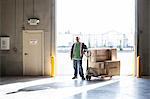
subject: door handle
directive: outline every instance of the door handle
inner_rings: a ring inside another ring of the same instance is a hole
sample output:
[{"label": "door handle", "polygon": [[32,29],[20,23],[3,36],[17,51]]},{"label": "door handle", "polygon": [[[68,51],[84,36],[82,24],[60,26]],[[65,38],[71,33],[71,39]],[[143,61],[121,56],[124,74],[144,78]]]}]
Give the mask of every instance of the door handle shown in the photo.
[{"label": "door handle", "polygon": [[28,53],[24,53],[24,55],[28,55]]}]

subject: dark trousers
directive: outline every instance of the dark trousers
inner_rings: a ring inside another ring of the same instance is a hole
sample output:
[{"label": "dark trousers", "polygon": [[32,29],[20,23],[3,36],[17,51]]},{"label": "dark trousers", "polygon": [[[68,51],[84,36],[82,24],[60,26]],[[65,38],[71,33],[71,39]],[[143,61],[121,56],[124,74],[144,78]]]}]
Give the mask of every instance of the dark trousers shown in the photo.
[{"label": "dark trousers", "polygon": [[79,74],[82,78],[84,75],[82,65],[82,60],[73,60],[74,73],[74,76],[77,77],[78,71],[79,68]]}]

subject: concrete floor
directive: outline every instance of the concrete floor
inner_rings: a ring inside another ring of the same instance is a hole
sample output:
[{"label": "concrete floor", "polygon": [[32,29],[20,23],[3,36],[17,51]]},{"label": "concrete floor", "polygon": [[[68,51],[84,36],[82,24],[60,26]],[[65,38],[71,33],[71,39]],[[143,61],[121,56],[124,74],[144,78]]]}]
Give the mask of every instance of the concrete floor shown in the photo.
[{"label": "concrete floor", "polygon": [[67,76],[63,77],[57,77],[53,78],[45,77],[13,77],[1,78],[0,81],[0,99],[149,99],[150,95],[150,80],[149,78],[143,79],[141,78],[139,79],[131,77],[113,77],[112,80],[107,79],[103,80],[98,78],[94,78],[93,77],[91,81],[83,81],[79,78],[75,80],[72,80],[70,76]]}]

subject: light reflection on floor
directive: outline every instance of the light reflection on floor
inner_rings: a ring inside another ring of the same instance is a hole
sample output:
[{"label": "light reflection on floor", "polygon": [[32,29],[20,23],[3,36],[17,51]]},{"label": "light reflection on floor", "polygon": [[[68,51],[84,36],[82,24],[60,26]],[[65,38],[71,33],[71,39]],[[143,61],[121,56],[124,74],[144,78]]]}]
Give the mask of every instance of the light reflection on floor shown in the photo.
[{"label": "light reflection on floor", "polygon": [[[88,91],[89,90],[99,87],[101,87],[109,84],[114,83],[119,81],[119,77],[115,77],[111,80],[101,80],[97,78],[93,78],[92,81],[82,81],[81,79],[73,80],[72,81],[71,77],[57,77],[55,78],[41,78],[33,80],[29,80],[29,78],[26,78],[30,81],[26,81],[25,79],[21,80],[21,78],[14,83],[11,83],[5,84],[5,81],[2,82],[0,86],[0,99],[62,99],[79,93]],[[32,77],[31,79],[33,79]],[[15,81],[15,78],[14,79]]]}]

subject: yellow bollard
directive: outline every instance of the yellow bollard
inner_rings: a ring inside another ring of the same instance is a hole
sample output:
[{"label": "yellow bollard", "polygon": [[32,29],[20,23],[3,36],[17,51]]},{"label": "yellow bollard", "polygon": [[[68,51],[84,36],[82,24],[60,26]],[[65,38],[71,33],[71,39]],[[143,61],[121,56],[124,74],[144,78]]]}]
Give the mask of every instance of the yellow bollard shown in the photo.
[{"label": "yellow bollard", "polygon": [[140,78],[141,77],[141,73],[139,72],[141,71],[140,68],[141,70],[140,65],[140,56],[138,56],[137,59],[137,77]]},{"label": "yellow bollard", "polygon": [[54,77],[55,75],[55,65],[54,67],[55,63],[54,56],[51,56],[51,77]]}]

